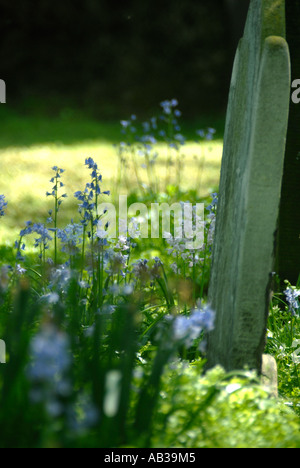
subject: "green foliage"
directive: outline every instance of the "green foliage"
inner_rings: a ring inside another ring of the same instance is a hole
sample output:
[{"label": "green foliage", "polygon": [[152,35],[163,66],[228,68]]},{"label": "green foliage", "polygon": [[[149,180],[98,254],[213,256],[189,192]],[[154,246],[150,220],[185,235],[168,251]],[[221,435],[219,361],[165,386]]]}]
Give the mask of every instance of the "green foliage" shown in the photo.
[{"label": "green foliage", "polygon": [[[267,390],[262,386],[254,373],[244,371],[228,374],[218,366],[204,375],[203,370],[205,361],[201,359],[193,362],[178,360],[175,343],[171,347],[168,327],[161,330],[158,342],[141,346],[139,334],[142,309],[140,303],[127,300],[116,309],[114,314],[98,314],[92,328],[81,327],[80,308],[76,306],[76,285],[71,283],[63,307],[59,302],[52,307],[53,318],[49,324],[49,306],[37,305],[27,282],[22,281],[16,288],[12,311],[2,322],[5,326],[5,338],[9,352],[7,365],[1,367],[0,384],[0,424],[1,432],[0,447],[120,447],[239,448],[287,448],[300,447],[299,418],[286,406],[284,401],[271,398]],[[54,354],[56,361],[43,360],[45,351],[48,357]],[[40,348],[43,339],[48,348]],[[55,372],[51,382],[51,365]],[[65,360],[64,353],[68,354],[70,361]],[[59,347],[59,353],[55,355],[55,347]],[[43,316],[42,327],[38,324]],[[64,340],[68,347],[61,346]],[[34,340],[35,354],[32,354]]]},{"label": "green foliage", "polygon": [[295,414],[284,406],[283,402],[272,399],[253,373],[247,372],[241,372],[236,375],[226,375],[224,369],[217,367],[202,376],[203,361],[191,363],[178,363],[168,369],[163,378],[163,386],[158,404],[155,437],[155,444],[163,447],[218,448],[300,448],[299,420]]},{"label": "green foliage", "polygon": [[293,408],[296,413],[300,416],[300,350],[300,333],[299,298],[300,290],[286,282],[286,290],[282,293],[275,294],[272,301],[269,318],[266,351],[274,356],[277,363],[279,378],[278,386],[280,395],[286,398],[286,404]]}]

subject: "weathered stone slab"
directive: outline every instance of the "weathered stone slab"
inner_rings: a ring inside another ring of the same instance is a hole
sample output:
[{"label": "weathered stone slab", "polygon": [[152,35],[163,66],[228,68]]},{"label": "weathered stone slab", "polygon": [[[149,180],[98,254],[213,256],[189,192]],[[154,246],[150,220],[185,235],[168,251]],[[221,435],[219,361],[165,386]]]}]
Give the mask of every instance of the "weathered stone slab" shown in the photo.
[{"label": "weathered stone slab", "polygon": [[277,364],[275,359],[271,355],[263,354],[262,359],[261,381],[264,386],[267,387],[273,397],[278,397],[278,377]]},{"label": "weathered stone slab", "polygon": [[290,67],[289,52],[285,37],[285,17],[284,0],[252,0],[250,6],[244,34],[237,51],[234,65],[227,113],[215,238],[209,294],[209,299],[216,312],[215,330],[208,336],[208,368],[219,363],[229,370],[247,367],[260,371],[265,340],[266,322],[268,313],[270,276],[273,270],[275,233],[280,199],[290,94]]}]

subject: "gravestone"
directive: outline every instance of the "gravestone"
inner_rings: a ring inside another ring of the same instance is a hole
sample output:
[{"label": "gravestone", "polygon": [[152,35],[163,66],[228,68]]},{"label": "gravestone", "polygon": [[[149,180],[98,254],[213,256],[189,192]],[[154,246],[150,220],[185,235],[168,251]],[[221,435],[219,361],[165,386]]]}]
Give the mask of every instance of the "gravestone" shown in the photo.
[{"label": "gravestone", "polygon": [[264,353],[262,361],[261,378],[261,382],[269,391],[271,396],[278,398],[278,378],[277,365],[276,361],[274,357]]},{"label": "gravestone", "polygon": [[215,237],[209,293],[209,300],[216,313],[215,329],[208,336],[207,366],[221,365],[227,370],[241,369],[246,366],[261,373],[262,357],[265,344],[266,323],[268,314],[270,284],[275,254],[275,239],[280,199],[290,94],[290,67],[289,50],[285,38],[285,9],[284,0],[251,0],[244,35],[239,44],[233,68],[226,121]]}]

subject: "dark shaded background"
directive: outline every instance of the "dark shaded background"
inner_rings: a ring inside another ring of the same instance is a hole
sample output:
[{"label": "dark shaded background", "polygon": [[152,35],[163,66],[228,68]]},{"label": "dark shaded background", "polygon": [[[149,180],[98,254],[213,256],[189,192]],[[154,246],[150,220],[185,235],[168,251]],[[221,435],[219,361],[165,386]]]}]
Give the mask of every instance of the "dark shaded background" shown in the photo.
[{"label": "dark shaded background", "polygon": [[233,58],[238,39],[242,34],[249,0],[123,0],[119,3],[112,0],[37,0],[24,0],[17,2],[1,0],[1,43],[0,50],[1,66],[0,77],[7,83],[7,102],[14,106],[24,102],[45,104],[49,112],[54,111],[64,102],[71,102],[90,111],[98,118],[114,118],[132,111],[140,112],[155,107],[160,100],[176,97],[185,113],[189,117],[208,112],[223,112],[226,106]]}]

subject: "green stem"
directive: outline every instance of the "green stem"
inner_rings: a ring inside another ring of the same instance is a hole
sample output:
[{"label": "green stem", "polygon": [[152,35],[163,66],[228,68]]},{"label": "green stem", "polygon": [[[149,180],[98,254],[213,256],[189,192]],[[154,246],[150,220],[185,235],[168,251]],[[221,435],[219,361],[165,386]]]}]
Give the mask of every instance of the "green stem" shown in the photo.
[{"label": "green stem", "polygon": [[85,251],[86,233],[86,227],[84,224],[83,229],[83,240],[82,247],[81,264],[81,272],[80,279],[82,282],[83,278],[83,275],[85,259]]},{"label": "green stem", "polygon": [[193,252],[193,303],[196,304],[196,273],[195,256],[195,252]]},{"label": "green stem", "polygon": [[131,145],[131,157],[135,174],[138,186],[141,190],[143,188],[142,183],[140,179],[138,170],[138,166],[135,155],[135,151],[133,145]]},{"label": "green stem", "polygon": [[204,288],[205,276],[206,265],[207,255],[207,251],[205,247],[204,261],[203,264],[202,276],[201,281],[200,298],[203,299]]},{"label": "green stem", "polygon": [[55,194],[55,208],[54,223],[54,227],[55,231],[54,232],[54,264],[56,267],[57,263],[57,223],[58,205],[58,178],[56,174]]}]

